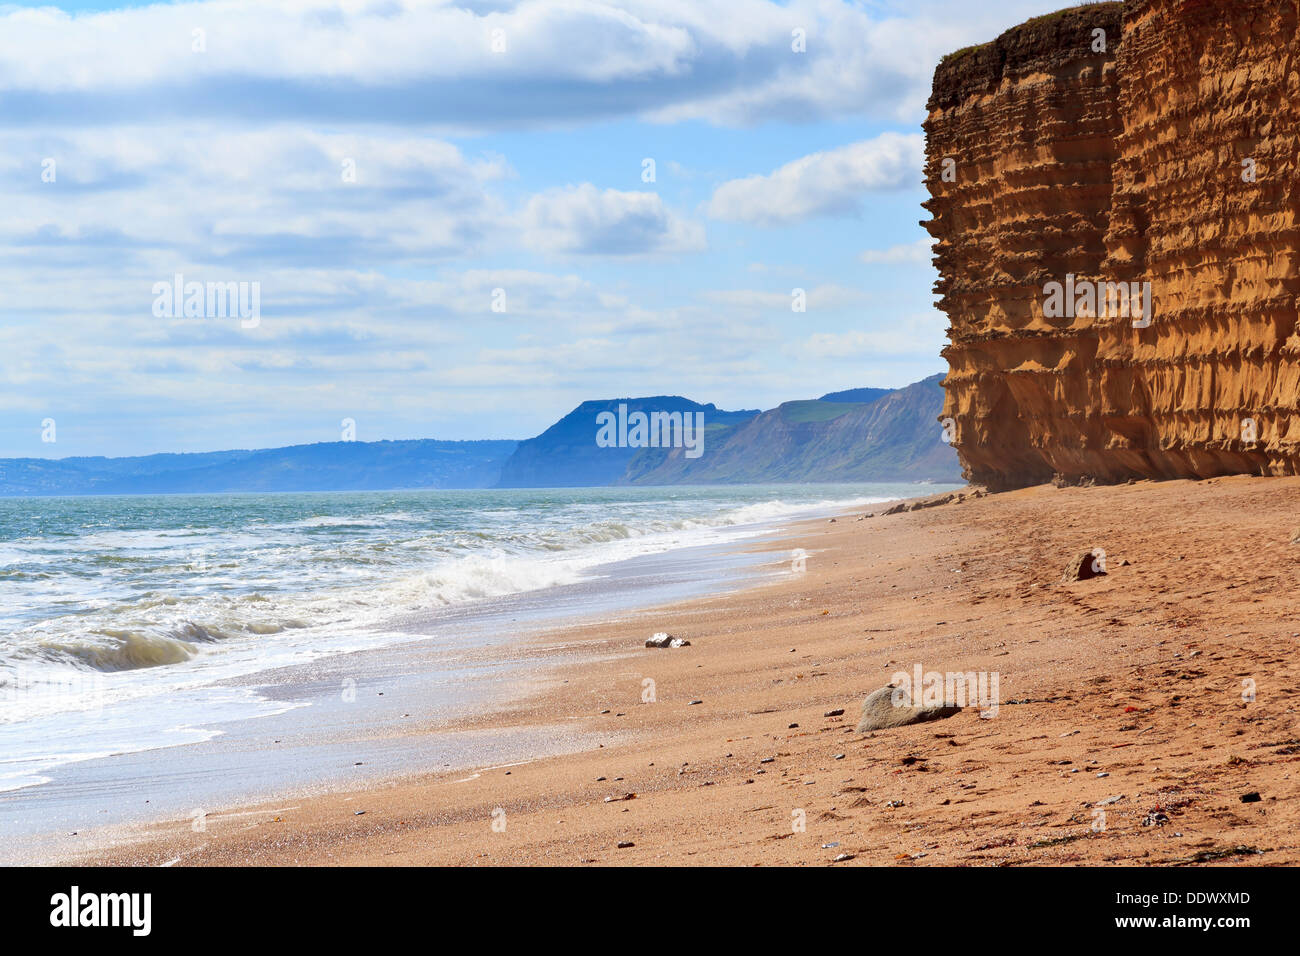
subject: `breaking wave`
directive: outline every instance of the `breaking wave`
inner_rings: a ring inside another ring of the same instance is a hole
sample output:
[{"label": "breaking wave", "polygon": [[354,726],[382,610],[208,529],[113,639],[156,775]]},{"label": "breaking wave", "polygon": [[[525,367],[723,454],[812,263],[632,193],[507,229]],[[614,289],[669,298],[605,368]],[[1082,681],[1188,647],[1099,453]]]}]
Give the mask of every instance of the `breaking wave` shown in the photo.
[{"label": "breaking wave", "polygon": [[[0,576],[0,692],[0,724],[52,705],[37,692],[43,667],[53,677],[73,673],[105,675],[111,696],[148,694],[148,674],[167,674],[169,688],[183,681],[206,682],[398,638],[390,622],[409,614],[580,582],[606,564],[646,554],[760,533],[772,522],[793,515],[854,507],[914,492],[911,487],[850,487],[817,494],[802,488],[652,489],[368,493],[47,500],[17,508],[0,501],[0,549],[8,560]],[[22,670],[24,693],[11,693]]]}]

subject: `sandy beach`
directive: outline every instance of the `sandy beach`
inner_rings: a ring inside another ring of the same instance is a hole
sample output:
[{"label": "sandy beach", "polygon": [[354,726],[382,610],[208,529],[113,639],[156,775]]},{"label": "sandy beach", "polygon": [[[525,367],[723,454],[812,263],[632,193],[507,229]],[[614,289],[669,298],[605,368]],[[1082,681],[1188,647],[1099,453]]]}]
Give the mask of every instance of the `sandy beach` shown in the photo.
[{"label": "sandy beach", "polygon": [[[1233,478],[1139,483],[1109,487],[1037,487],[886,516],[855,513],[790,526],[784,540],[755,546],[807,550],[806,570],[755,588],[639,614],[630,619],[554,629],[528,637],[508,653],[537,661],[539,678],[514,702],[453,725],[393,733],[486,733],[508,728],[572,728],[589,735],[590,750],[471,772],[435,773],[211,813],[198,833],[187,818],[117,832],[113,844],[64,862],[158,865],[718,864],[729,865],[1276,865],[1300,863],[1296,773],[1300,759],[1300,665],[1294,652],[1300,633],[1292,608],[1300,545],[1289,544],[1300,501],[1300,479]],[[1001,695],[995,715],[968,708],[948,719],[860,735],[854,731],[863,697],[919,664],[926,671],[995,672]],[[1107,575],[1062,584],[1067,559],[1093,547],[1106,551]],[[690,647],[651,650],[643,642],[656,630],[688,639]]]}]

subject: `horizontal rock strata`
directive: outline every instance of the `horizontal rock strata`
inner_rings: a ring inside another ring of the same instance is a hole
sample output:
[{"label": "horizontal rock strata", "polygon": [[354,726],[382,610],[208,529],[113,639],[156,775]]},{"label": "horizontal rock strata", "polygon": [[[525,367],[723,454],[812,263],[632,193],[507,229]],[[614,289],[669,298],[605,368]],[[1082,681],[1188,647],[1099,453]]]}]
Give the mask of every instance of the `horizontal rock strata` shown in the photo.
[{"label": "horizontal rock strata", "polygon": [[[1033,20],[985,45],[951,55],[937,69],[926,123],[929,230],[934,237],[940,306],[950,319],[945,416],[968,478],[998,489],[1043,482],[1210,476],[1229,473],[1300,474],[1300,342],[1295,333],[1300,290],[1297,155],[1300,79],[1289,52],[1298,22],[1296,0],[1131,0],[1084,6]],[[1048,292],[1053,282],[1066,289],[1144,289],[1147,300],[1076,301],[1063,315]]]}]

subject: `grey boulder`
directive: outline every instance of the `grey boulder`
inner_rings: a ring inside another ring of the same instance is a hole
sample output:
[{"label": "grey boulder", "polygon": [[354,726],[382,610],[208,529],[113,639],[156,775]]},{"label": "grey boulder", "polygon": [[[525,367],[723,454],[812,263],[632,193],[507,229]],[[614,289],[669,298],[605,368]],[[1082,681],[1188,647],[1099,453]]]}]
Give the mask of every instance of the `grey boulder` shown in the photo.
[{"label": "grey boulder", "polygon": [[961,708],[956,706],[914,706],[905,690],[886,686],[870,693],[863,702],[860,719],[856,729],[858,733],[863,733],[941,719],[957,713]]}]

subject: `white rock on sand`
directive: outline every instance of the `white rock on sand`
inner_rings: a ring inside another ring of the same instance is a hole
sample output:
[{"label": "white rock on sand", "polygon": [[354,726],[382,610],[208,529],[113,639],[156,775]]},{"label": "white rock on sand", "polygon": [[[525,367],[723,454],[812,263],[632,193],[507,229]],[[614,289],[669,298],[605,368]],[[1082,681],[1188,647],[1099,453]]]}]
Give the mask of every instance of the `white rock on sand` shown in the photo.
[{"label": "white rock on sand", "polygon": [[674,637],[665,632],[657,632],[651,638],[647,639],[645,646],[649,648],[676,648],[690,646],[690,641],[680,638]]}]

